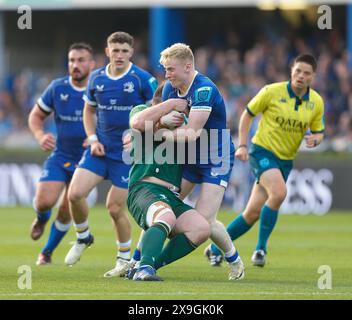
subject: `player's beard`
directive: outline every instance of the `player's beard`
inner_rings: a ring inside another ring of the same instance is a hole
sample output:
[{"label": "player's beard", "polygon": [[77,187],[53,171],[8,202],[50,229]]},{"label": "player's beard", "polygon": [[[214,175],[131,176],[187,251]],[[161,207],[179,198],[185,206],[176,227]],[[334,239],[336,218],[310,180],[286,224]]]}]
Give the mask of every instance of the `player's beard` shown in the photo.
[{"label": "player's beard", "polygon": [[87,79],[88,75],[88,73],[84,74],[83,74],[79,72],[80,73],[76,73],[76,75],[72,74],[72,79],[75,81],[80,83],[85,81]]}]

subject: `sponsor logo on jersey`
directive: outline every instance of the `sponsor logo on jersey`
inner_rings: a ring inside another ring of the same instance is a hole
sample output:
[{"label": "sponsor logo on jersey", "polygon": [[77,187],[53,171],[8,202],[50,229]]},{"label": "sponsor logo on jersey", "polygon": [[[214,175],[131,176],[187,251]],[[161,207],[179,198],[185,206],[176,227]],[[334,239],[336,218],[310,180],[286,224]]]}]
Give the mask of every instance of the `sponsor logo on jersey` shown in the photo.
[{"label": "sponsor logo on jersey", "polygon": [[211,174],[212,177],[217,177],[219,175],[218,171],[217,173],[214,169],[212,169],[210,174]]},{"label": "sponsor logo on jersey", "polygon": [[291,132],[297,132],[306,131],[308,128],[308,123],[306,122],[301,121],[297,119],[287,118],[285,118],[281,116],[277,116],[275,120],[284,131]]},{"label": "sponsor logo on jersey", "polygon": [[96,85],[97,91],[102,92],[104,88],[104,85]]},{"label": "sponsor logo on jersey", "polygon": [[121,181],[124,183],[128,183],[129,179],[129,177],[127,177],[121,176]]},{"label": "sponsor logo on jersey", "polygon": [[60,100],[63,101],[68,101],[69,95],[70,94],[60,94]]},{"label": "sponsor logo on jersey", "polygon": [[306,109],[309,110],[313,110],[315,105],[314,102],[312,102],[308,101],[306,104]]},{"label": "sponsor logo on jersey", "polygon": [[124,92],[126,92],[130,93],[134,92],[134,86],[133,82],[127,82],[123,84],[124,88]]},{"label": "sponsor logo on jersey", "polygon": [[163,200],[167,200],[167,197],[163,194],[159,194],[160,198]]}]

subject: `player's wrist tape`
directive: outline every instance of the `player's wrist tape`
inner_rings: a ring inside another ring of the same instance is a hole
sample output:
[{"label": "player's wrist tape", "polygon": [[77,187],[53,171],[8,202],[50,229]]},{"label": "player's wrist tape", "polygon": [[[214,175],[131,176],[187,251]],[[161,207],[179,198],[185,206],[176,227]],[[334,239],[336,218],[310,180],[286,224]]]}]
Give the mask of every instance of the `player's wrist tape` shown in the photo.
[{"label": "player's wrist tape", "polygon": [[98,138],[96,134],[93,134],[89,136],[88,139],[88,143],[91,144],[96,141],[98,141]]},{"label": "player's wrist tape", "polygon": [[239,145],[237,149],[244,148],[248,148],[246,144],[241,144],[243,145]]}]

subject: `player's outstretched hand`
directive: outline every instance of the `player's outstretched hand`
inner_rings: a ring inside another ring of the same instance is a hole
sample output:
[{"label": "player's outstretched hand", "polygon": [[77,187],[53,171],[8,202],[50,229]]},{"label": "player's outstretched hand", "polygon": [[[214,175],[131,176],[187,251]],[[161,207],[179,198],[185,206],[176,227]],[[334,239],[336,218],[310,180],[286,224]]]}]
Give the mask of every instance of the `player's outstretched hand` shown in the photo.
[{"label": "player's outstretched hand", "polygon": [[240,147],[236,150],[235,155],[236,158],[244,162],[247,161],[248,161],[249,157],[247,147],[243,146],[241,147]]},{"label": "player's outstretched hand", "polygon": [[56,143],[56,140],[52,133],[47,133],[43,135],[39,141],[40,146],[42,150],[47,151],[52,151],[55,147]]},{"label": "player's outstretched hand", "polygon": [[105,152],[104,145],[99,142],[100,141],[96,141],[91,144],[91,154],[94,156],[104,156],[105,154]]}]

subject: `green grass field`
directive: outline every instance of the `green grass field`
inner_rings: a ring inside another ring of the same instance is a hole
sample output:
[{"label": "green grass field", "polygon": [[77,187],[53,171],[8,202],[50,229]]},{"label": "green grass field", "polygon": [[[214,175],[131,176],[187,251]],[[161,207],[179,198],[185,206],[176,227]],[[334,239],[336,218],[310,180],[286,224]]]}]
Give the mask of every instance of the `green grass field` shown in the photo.
[{"label": "green grass field", "polygon": [[[238,282],[227,281],[227,266],[215,268],[209,266],[203,255],[204,244],[189,256],[158,271],[159,275],[164,278],[165,282],[151,283],[135,282],[119,278],[104,278],[102,274],[113,266],[116,250],[114,236],[111,223],[107,213],[101,206],[90,211],[90,225],[96,240],[94,246],[87,250],[79,263],[72,267],[65,267],[63,260],[76,236],[72,229],[55,252],[53,258],[53,265],[41,267],[35,265],[36,258],[48,235],[48,226],[45,235],[37,242],[33,242],[29,236],[30,224],[35,214],[28,208],[0,208],[0,223],[1,227],[0,240],[0,299],[127,299],[131,300],[148,299],[176,300],[177,299],[204,300],[247,299],[352,299],[351,255],[352,241],[352,213],[342,213],[334,212],[322,217],[314,216],[281,216],[269,244],[268,264],[263,268],[252,267],[249,260],[256,243],[257,226],[235,243],[246,265],[246,278]],[[322,290],[318,288],[318,280],[322,275],[317,272],[320,265],[329,265],[332,271],[332,289]],[[29,265],[32,271],[32,289],[18,289],[18,282],[20,275],[17,269],[22,265]],[[234,216],[228,212],[222,212],[219,217],[226,225]],[[138,237],[139,229],[134,225],[133,234],[134,246]]]}]

